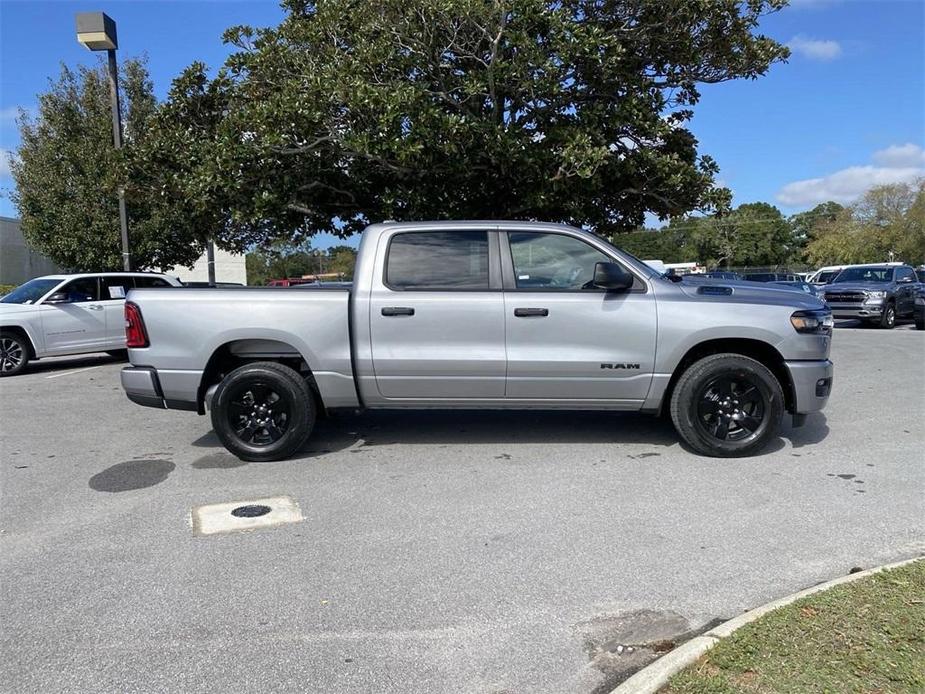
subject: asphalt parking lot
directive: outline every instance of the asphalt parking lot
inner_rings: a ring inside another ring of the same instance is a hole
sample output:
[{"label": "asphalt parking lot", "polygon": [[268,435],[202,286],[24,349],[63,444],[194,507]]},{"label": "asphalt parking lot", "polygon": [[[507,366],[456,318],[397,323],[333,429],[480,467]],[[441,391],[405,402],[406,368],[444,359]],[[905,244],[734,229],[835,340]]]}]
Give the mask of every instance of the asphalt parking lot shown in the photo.
[{"label": "asphalt parking lot", "polygon": [[[651,657],[653,642],[673,638],[787,593],[848,572],[925,553],[925,334],[905,325],[893,331],[846,328],[843,321],[832,342],[836,384],[827,410],[785,434],[762,456],[738,460],[703,459],[683,450],[668,422],[606,413],[368,413],[322,421],[299,460],[245,464],[222,451],[206,417],[137,407],[126,400],[117,382],[120,364],[105,356],[39,362],[29,374],[0,381],[3,402],[0,525],[1,688],[13,692],[215,692],[321,691],[368,692],[602,692]],[[294,498],[305,520],[277,528],[203,537],[194,535],[188,517],[193,506],[282,495]]]}]

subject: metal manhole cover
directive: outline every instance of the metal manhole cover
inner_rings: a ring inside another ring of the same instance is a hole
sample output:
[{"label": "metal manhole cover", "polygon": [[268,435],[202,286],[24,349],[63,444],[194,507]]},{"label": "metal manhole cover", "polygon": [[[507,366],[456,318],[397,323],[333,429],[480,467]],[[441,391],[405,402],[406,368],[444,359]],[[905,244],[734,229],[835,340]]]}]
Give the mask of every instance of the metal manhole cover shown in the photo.
[{"label": "metal manhole cover", "polygon": [[252,518],[262,516],[268,514],[271,510],[270,506],[253,504],[255,505],[245,505],[237,507],[231,510],[231,515],[244,518]]}]

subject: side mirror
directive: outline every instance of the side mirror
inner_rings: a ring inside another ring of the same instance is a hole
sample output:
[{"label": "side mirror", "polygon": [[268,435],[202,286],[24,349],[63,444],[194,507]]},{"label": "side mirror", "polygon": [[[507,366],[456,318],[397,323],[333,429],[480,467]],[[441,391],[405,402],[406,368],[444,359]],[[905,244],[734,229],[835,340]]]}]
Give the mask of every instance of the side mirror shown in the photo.
[{"label": "side mirror", "polygon": [[52,294],[42,303],[49,304],[58,304],[69,303],[68,293],[64,291],[60,291]]},{"label": "side mirror", "polygon": [[592,284],[594,287],[604,289],[610,291],[624,291],[630,289],[634,283],[634,279],[633,275],[626,271],[619,265],[615,263],[603,262],[598,262],[595,266]]}]

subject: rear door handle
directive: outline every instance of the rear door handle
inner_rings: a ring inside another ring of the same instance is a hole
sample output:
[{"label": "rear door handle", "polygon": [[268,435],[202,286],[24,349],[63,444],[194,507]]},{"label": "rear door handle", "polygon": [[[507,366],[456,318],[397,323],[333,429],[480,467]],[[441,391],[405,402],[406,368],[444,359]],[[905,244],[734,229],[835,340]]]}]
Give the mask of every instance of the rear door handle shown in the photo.
[{"label": "rear door handle", "polygon": [[90,305],[88,308],[91,310],[103,310],[103,306],[99,305]]},{"label": "rear door handle", "polygon": [[514,313],[515,317],[544,317],[548,316],[549,312],[548,308],[515,308]]},{"label": "rear door handle", "polygon": [[383,307],[380,313],[384,316],[413,316],[415,312],[414,308],[410,307]]}]

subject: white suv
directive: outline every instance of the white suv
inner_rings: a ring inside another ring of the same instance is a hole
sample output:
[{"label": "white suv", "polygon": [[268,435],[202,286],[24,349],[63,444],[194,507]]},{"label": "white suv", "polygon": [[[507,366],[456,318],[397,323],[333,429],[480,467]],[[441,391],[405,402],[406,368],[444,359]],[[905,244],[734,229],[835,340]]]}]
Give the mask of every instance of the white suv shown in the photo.
[{"label": "white suv", "polygon": [[11,376],[22,372],[29,361],[45,357],[100,352],[116,352],[125,348],[124,315],[125,296],[131,288],[170,287],[182,286],[178,280],[163,274],[123,273],[52,275],[31,279],[0,299],[0,377]]}]

